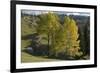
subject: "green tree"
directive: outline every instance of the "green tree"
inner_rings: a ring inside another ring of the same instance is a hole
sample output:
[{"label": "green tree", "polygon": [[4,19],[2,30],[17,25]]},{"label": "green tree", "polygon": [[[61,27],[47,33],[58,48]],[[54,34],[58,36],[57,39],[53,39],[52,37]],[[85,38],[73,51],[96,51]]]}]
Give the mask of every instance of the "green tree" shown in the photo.
[{"label": "green tree", "polygon": [[84,36],[85,40],[84,38],[85,44],[85,48],[84,51],[85,49],[85,54],[88,55],[90,54],[90,27],[89,29],[90,25],[89,26],[90,23],[88,19],[87,22],[85,26],[84,27]]},{"label": "green tree", "polygon": [[79,30],[80,37],[79,35],[80,43],[81,50],[83,53],[83,57],[87,55],[88,57],[90,53],[90,28],[88,27],[90,27],[89,23],[90,25],[89,19],[89,17],[86,22],[85,20],[84,26],[83,24]]}]

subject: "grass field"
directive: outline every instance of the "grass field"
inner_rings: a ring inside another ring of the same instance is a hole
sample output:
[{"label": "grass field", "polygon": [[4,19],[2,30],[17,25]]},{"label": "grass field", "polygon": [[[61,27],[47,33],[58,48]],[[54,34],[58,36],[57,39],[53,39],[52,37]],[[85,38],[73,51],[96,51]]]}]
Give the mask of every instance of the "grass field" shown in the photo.
[{"label": "grass field", "polygon": [[21,62],[26,63],[30,62],[28,63],[33,62],[42,62],[55,61],[59,61],[56,59],[50,59],[45,56],[46,57],[40,56],[34,56],[25,52],[23,52],[21,53],[22,57],[21,58]]}]

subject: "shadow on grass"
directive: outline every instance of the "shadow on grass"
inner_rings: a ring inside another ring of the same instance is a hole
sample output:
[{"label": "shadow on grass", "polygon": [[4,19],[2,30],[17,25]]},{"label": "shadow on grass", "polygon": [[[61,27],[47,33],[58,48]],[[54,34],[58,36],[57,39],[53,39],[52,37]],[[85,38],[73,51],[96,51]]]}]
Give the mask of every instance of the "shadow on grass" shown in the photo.
[{"label": "shadow on grass", "polygon": [[[49,57],[49,53],[47,53],[47,50],[42,50],[44,49],[40,50],[42,48],[39,49],[38,47],[38,50],[30,49],[25,49],[21,51],[24,52],[28,54],[33,56],[40,57],[47,59],[51,59],[64,60],[77,60],[79,59],[70,58],[63,55],[62,53],[58,55],[60,56],[56,57],[54,55],[50,56]],[[42,44],[42,46],[43,46],[43,45]],[[41,46],[40,45],[40,47],[41,47]]]}]

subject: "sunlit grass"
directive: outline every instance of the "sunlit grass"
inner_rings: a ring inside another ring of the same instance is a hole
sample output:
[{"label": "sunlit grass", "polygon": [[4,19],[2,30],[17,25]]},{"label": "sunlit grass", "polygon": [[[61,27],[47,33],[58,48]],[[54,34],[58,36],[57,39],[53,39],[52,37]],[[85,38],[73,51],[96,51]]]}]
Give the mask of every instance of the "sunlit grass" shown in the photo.
[{"label": "sunlit grass", "polygon": [[24,63],[39,62],[44,62],[53,61],[57,61],[57,59],[50,59],[45,57],[47,56],[34,56],[24,52],[22,52],[21,55],[22,55],[21,58],[21,62]]}]

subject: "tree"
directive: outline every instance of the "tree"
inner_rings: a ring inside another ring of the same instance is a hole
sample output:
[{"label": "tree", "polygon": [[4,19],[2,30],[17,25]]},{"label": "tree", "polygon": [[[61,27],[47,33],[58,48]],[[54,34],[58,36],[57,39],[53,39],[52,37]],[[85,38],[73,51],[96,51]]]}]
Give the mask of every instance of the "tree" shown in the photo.
[{"label": "tree", "polygon": [[50,13],[48,14],[49,20],[49,24],[48,24],[50,27],[50,33],[49,31],[50,35],[50,38],[51,42],[50,46],[51,44],[49,52],[50,56],[55,56],[56,50],[55,46],[56,32],[60,29],[61,25],[59,22],[59,17],[54,13]]},{"label": "tree", "polygon": [[58,57],[59,55],[59,53],[64,53],[65,52],[66,44],[66,36],[67,36],[66,32],[62,26],[61,26],[59,30],[56,31],[55,36],[55,41],[53,42],[55,42],[54,46],[55,52],[55,56]]},{"label": "tree", "polygon": [[54,51],[54,46],[55,34],[58,29],[59,29],[60,25],[58,16],[52,12],[47,12],[49,13],[40,15],[39,19],[40,18],[39,22],[38,20],[37,33],[38,33],[42,35],[47,35],[48,42],[49,54],[49,55],[53,56],[51,55],[54,55],[55,49]]},{"label": "tree", "polygon": [[90,27],[89,29],[90,25],[89,18],[84,22],[84,25],[80,27],[82,28],[79,29],[80,38],[79,36],[80,42],[80,46],[83,53],[83,57],[90,54]]},{"label": "tree", "polygon": [[78,56],[79,56],[83,53],[78,51],[80,50],[79,44],[80,42],[78,39],[79,35],[78,32],[78,28],[74,19],[71,18],[66,16],[64,20],[64,24],[63,25],[67,35],[66,36],[66,43],[67,41],[66,46],[66,52],[67,56],[72,57],[72,58]]},{"label": "tree", "polygon": [[84,27],[84,36],[85,40],[84,38],[85,44],[85,48],[84,51],[85,49],[85,54],[88,55],[90,54],[90,27],[89,29],[90,25],[89,26],[90,23],[88,19],[87,22],[85,26]]}]

